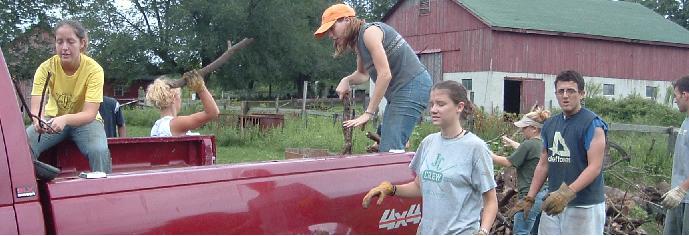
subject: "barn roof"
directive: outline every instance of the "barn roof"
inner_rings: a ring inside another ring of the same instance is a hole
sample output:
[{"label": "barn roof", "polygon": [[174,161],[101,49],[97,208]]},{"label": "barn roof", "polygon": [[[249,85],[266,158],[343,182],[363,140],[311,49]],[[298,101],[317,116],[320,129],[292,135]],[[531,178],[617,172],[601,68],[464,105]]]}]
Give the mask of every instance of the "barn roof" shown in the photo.
[{"label": "barn roof", "polygon": [[[496,30],[501,30],[531,33],[537,33],[578,36],[597,36],[603,38],[621,39],[633,42],[642,41],[689,45],[689,31],[649,9],[637,3],[605,0],[453,0],[469,11],[487,25]],[[383,19],[387,18],[396,9],[396,5]]]}]

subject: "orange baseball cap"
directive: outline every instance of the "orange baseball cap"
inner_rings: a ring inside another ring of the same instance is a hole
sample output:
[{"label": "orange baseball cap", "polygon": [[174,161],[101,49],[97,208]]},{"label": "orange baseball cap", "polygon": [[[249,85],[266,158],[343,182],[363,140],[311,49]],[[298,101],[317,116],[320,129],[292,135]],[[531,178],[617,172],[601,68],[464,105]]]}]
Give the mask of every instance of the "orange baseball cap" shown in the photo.
[{"label": "orange baseball cap", "polygon": [[329,7],[323,12],[321,25],[314,34],[316,38],[321,38],[332,26],[338,19],[345,17],[352,17],[356,15],[354,9],[349,6],[345,4],[336,4]]}]

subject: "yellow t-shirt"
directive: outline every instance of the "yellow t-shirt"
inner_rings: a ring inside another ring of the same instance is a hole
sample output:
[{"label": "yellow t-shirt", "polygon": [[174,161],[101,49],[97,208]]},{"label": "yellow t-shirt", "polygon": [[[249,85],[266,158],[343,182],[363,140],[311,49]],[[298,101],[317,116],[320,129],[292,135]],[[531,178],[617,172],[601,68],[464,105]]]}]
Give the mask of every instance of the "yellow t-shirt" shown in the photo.
[{"label": "yellow t-shirt", "polygon": [[[44,109],[45,116],[51,117],[55,117],[67,114],[74,114],[82,111],[84,106],[85,102],[101,103],[103,98],[104,72],[102,68],[96,61],[82,53],[80,56],[80,65],[76,72],[70,76],[63,71],[60,57],[56,55],[50,58],[41,64],[36,71],[31,96],[41,96],[48,73],[52,73],[47,87],[49,95],[47,97],[48,101]],[[95,119],[101,120],[100,114]]]}]

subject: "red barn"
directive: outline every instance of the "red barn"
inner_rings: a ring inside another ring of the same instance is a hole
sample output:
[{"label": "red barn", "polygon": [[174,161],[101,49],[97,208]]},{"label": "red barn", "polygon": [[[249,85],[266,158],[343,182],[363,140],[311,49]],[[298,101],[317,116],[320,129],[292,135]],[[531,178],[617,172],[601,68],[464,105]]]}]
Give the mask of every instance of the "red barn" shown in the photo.
[{"label": "red barn", "polygon": [[663,99],[672,81],[689,74],[689,31],[637,3],[600,0],[401,0],[384,16],[383,21],[397,29],[416,51],[433,76],[434,81],[443,80],[461,81],[471,92],[471,99],[478,105],[490,111],[525,112],[534,104],[543,104],[547,107],[558,107],[554,92],[554,78],[559,72],[569,69],[577,70],[585,76],[587,84],[598,86],[599,92],[606,96],[619,97],[634,93],[654,99]]}]

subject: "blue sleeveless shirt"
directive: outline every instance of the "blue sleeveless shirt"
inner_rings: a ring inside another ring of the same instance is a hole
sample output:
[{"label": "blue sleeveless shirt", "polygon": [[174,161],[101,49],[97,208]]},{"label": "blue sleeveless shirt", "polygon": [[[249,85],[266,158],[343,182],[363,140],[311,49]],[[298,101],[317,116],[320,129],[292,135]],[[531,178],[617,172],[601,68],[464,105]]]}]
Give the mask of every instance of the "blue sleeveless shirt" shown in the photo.
[{"label": "blue sleeveless shirt", "polygon": [[386,99],[390,100],[389,96],[409,82],[413,80],[414,76],[426,69],[416,55],[411,47],[402,37],[397,31],[387,24],[380,22],[366,23],[360,28],[357,46],[358,55],[360,56],[364,64],[364,67],[368,72],[374,83],[377,79],[377,72],[374,66],[371,54],[364,44],[363,36],[366,29],[371,26],[378,26],[383,32],[383,46],[386,54],[392,77],[385,95]]},{"label": "blue sleeveless shirt", "polygon": [[[543,141],[548,155],[548,185],[551,187],[550,192],[556,191],[563,182],[568,185],[574,182],[588,165],[587,152],[585,145],[585,136],[594,119],[599,118],[596,114],[586,108],[582,108],[579,112],[565,119],[563,112],[551,118],[546,121],[542,130]],[[586,187],[577,193],[575,198],[567,206],[580,206],[597,204],[605,201],[604,192],[603,176],[601,171],[595,179]]]}]

